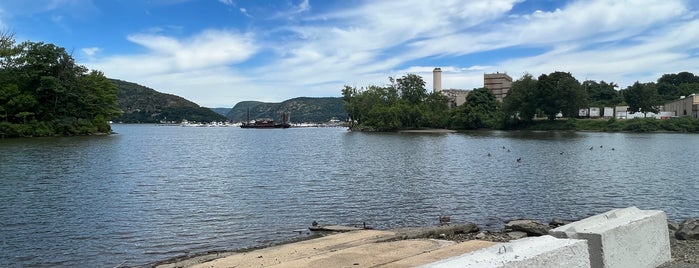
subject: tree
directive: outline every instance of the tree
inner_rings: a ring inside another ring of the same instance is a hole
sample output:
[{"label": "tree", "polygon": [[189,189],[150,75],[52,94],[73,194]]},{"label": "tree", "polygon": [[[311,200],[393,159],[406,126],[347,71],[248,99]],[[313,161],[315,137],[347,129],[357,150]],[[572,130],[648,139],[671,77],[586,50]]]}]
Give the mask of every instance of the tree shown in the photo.
[{"label": "tree", "polygon": [[419,76],[415,74],[409,74],[397,79],[396,78],[397,83],[396,87],[400,93],[401,99],[412,105],[416,105],[420,103],[427,97],[427,93],[424,80]]},{"label": "tree", "polygon": [[116,93],[116,85],[110,81],[100,72],[95,71],[88,73],[88,69],[75,63],[74,59],[62,48],[55,45],[28,41],[15,45],[14,40],[6,35],[0,34],[0,116],[4,122],[0,131],[3,136],[42,135],[64,135],[87,134],[112,131],[107,120],[119,114]]},{"label": "tree", "polygon": [[586,93],[579,82],[570,73],[564,72],[554,72],[548,75],[544,74],[538,77],[537,90],[535,95],[538,102],[538,108],[547,116],[549,120],[555,120],[556,116],[559,112],[565,117],[576,117],[579,109],[587,104],[587,97]]},{"label": "tree", "polygon": [[626,88],[622,93],[624,98],[626,102],[629,106],[629,110],[631,113],[640,112],[646,113],[649,112],[657,113],[662,102],[659,96],[657,91],[657,87],[655,83],[640,83],[637,81],[632,85]]},{"label": "tree", "polygon": [[536,113],[537,107],[536,93],[538,85],[538,81],[530,74],[525,74],[524,76],[512,83],[512,87],[503,101],[503,111],[505,116],[509,119],[513,119],[516,121],[522,120],[526,122],[532,121]]},{"label": "tree", "polygon": [[403,126],[416,128],[421,127],[423,118],[419,106],[427,98],[427,93],[424,80],[419,76],[415,74],[408,74],[396,80],[396,84],[389,87],[389,89],[395,89],[400,94],[401,104],[401,122]]},{"label": "tree", "polygon": [[657,89],[659,97],[664,101],[672,101],[677,99],[682,96],[687,96],[694,93],[699,93],[699,77],[690,72],[682,72],[675,74],[663,74],[657,81]]},{"label": "tree", "polygon": [[421,109],[423,112],[423,117],[427,126],[435,128],[443,128],[448,127],[449,123],[449,109],[448,102],[450,100],[446,96],[439,92],[435,92],[428,94],[423,104]]},{"label": "tree", "polygon": [[474,90],[467,96],[465,104],[455,109],[452,118],[452,127],[457,128],[468,129],[491,128],[495,127],[498,119],[499,107],[494,94],[488,88],[479,88]]},{"label": "tree", "polygon": [[618,86],[614,83],[608,83],[604,81],[599,82],[591,80],[587,80],[582,83],[582,86],[586,91],[589,98],[589,101],[592,106],[615,106],[622,102],[622,98],[618,91],[615,88]]}]

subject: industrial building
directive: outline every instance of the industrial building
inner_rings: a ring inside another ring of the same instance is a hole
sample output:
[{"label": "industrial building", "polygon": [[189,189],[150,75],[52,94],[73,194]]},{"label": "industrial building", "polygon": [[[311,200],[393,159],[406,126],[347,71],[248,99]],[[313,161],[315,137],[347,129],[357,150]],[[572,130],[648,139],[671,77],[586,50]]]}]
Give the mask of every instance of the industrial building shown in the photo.
[{"label": "industrial building", "polygon": [[495,95],[497,102],[502,102],[507,95],[512,86],[513,81],[511,77],[505,73],[495,72],[497,73],[484,74],[484,87],[490,90]]},{"label": "industrial building", "polygon": [[454,89],[445,89],[441,91],[443,95],[447,96],[449,100],[449,107],[452,108],[463,105],[466,101],[467,96],[468,96],[471,91],[472,90]]},{"label": "industrial building", "polygon": [[433,73],[433,92],[439,92],[448,98],[449,102],[448,104],[450,108],[454,108],[462,105],[466,102],[466,98],[470,92],[470,90],[456,89],[442,89],[441,72],[441,68],[434,68]]},{"label": "industrial building", "polygon": [[689,116],[693,118],[699,118],[699,96],[695,94],[692,94],[686,97],[682,96],[680,99],[667,103],[663,105],[663,111],[672,113],[673,116]]}]

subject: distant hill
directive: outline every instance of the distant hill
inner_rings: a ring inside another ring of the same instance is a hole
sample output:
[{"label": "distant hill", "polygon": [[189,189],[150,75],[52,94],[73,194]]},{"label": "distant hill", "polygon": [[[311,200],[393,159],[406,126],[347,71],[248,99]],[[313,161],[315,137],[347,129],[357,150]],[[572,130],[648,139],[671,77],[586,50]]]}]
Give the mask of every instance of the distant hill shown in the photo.
[{"label": "distant hill", "polygon": [[347,114],[344,108],[344,104],[342,99],[338,97],[310,98],[309,97],[299,97],[279,103],[266,103],[254,101],[245,101],[237,103],[226,116],[230,121],[237,122],[241,122],[246,120],[248,107],[250,109],[250,120],[263,118],[267,118],[279,121],[281,118],[281,113],[286,112],[290,113],[291,122],[326,122],[335,117],[344,122],[347,118]]},{"label": "distant hill", "polygon": [[114,122],[135,123],[157,123],[162,121],[175,122],[179,122],[185,119],[191,121],[203,122],[222,121],[226,121],[225,117],[207,108],[201,107],[195,103],[178,96],[159,92],[153,89],[133,83],[114,79],[109,79],[117,85],[117,96],[120,109],[124,112],[122,116],[112,119]]},{"label": "distant hill", "polygon": [[225,116],[230,112],[232,108],[208,108],[211,110],[223,116]]}]

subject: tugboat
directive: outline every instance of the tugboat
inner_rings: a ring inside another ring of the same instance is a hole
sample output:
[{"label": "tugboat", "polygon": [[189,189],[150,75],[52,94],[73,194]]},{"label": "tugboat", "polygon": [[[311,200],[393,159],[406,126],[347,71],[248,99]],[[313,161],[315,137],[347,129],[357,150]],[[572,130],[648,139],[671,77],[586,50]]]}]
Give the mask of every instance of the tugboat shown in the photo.
[{"label": "tugboat", "polygon": [[286,111],[282,113],[282,123],[275,123],[274,120],[268,119],[259,120],[255,120],[251,121],[250,116],[249,110],[248,108],[246,121],[239,126],[242,128],[287,128],[291,127],[289,120],[289,115]]}]

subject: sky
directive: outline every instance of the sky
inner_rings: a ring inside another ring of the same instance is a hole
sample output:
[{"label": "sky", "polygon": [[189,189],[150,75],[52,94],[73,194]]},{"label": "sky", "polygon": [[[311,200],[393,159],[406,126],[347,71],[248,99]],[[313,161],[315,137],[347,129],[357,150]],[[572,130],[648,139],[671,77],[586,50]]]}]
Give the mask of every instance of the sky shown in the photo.
[{"label": "sky", "polygon": [[663,74],[689,71],[699,75],[699,1],[687,0],[540,0],[536,1],[514,0],[347,0],[343,1],[311,0],[1,0],[0,5],[0,30],[13,33],[17,42],[28,41],[50,43],[66,48],[81,65],[103,72],[108,77],[137,83],[165,93],[178,95],[206,107],[232,107],[240,101],[280,102],[294,97],[339,97],[344,86],[362,87],[389,84],[388,78],[416,74],[423,77],[429,92],[432,88],[432,71],[436,66],[442,69],[442,88],[469,89],[483,87],[483,73],[505,72],[516,80],[527,73],[537,76],[557,71],[569,72],[580,81],[589,80],[613,82],[624,88],[636,82],[653,82]]}]

